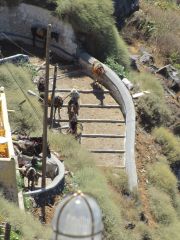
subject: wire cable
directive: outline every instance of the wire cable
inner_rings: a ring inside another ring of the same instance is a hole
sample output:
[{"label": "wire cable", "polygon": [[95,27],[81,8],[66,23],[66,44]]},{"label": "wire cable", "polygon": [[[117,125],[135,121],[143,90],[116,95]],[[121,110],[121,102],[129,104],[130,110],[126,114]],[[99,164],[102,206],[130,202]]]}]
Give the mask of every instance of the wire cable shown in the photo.
[{"label": "wire cable", "polygon": [[[41,116],[40,118],[39,114],[34,106],[28,97],[25,93],[21,86],[17,80],[12,73],[7,64],[5,64],[5,66],[10,74],[11,74],[12,77],[23,94],[25,98],[26,100],[27,98],[28,103],[29,103],[33,110],[36,115],[39,122],[42,123]],[[4,57],[2,53],[1,52],[1,56]]]},{"label": "wire cable", "polygon": [[29,55],[32,55],[30,56],[35,57],[35,55],[34,55],[28,51],[23,48],[23,47],[18,44],[3,32],[0,33],[2,35],[9,41],[17,47],[19,48]]}]

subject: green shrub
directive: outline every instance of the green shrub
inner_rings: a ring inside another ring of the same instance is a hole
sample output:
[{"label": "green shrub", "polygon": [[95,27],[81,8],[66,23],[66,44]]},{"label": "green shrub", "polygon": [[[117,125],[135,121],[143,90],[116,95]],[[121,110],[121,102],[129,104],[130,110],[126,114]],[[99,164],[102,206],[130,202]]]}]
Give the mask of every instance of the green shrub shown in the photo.
[{"label": "green shrub", "polygon": [[180,142],[179,138],[173,135],[168,129],[162,127],[160,128],[156,128],[153,133],[157,142],[161,145],[162,149],[164,155],[166,155],[169,162],[170,163],[172,163],[178,161],[180,158]]},{"label": "green shrub", "polygon": [[117,63],[114,57],[109,57],[106,59],[106,63],[105,61],[106,65],[107,65],[121,78],[125,77],[126,75],[125,68],[121,65]]},{"label": "green shrub", "polygon": [[50,239],[51,234],[51,230],[48,226],[44,227],[37,221],[39,220],[34,219],[30,213],[26,213],[20,210],[16,205],[9,202],[5,200],[0,196],[0,216],[3,217],[4,221],[7,221],[12,225],[12,229],[19,231],[22,237],[22,239],[30,240],[35,239]]},{"label": "green shrub", "polygon": [[59,17],[63,18],[69,21],[74,29],[76,33],[78,38],[83,38],[82,43],[83,47],[85,47],[89,53],[103,61],[110,56],[115,56],[115,60],[119,63],[126,67],[129,66],[129,61],[128,52],[125,44],[117,31],[113,17],[113,6],[112,1],[106,0],[99,1],[93,0],[89,1],[83,0],[74,1],[70,0],[57,0],[57,7],[56,11]]},{"label": "green shrub", "polygon": [[152,185],[157,187],[167,193],[171,195],[172,196],[175,194],[177,186],[177,180],[173,173],[171,171],[167,164],[163,163],[160,163],[158,162],[154,164],[153,165],[148,167],[148,174],[149,180]]},{"label": "green shrub", "polygon": [[153,75],[149,73],[142,73],[130,72],[128,75],[129,79],[136,85],[138,86],[139,90],[144,91],[144,90],[149,91],[159,97],[162,98],[164,97],[164,92],[163,88],[159,79]]},{"label": "green shrub", "polygon": [[142,223],[141,223],[137,225],[138,231],[139,231],[141,236],[140,237],[139,239],[142,240],[151,240],[155,239],[153,238],[151,229],[148,229],[150,228],[146,225]]},{"label": "green shrub", "polygon": [[15,110],[15,112],[9,114],[10,123],[12,128],[17,130],[21,132],[24,131],[28,133],[32,131],[37,130],[42,128],[41,120],[42,116],[41,106],[37,100],[37,98],[29,96],[27,93],[28,90],[34,90],[34,86],[31,79],[32,77],[30,70],[29,72],[26,67],[16,66],[12,64],[8,64],[0,66],[0,85],[5,87],[5,90],[8,108],[9,109]]},{"label": "green shrub", "polygon": [[129,192],[128,183],[128,177],[125,171],[124,170],[120,170],[116,173],[113,172],[113,170],[108,170],[107,177],[107,179],[110,185],[111,184],[118,192],[123,193],[127,193]]},{"label": "green shrub", "polygon": [[158,188],[158,190],[154,188],[150,188],[149,190],[150,202],[150,209],[153,216],[157,222],[164,225],[168,225],[171,224],[177,220],[175,209],[173,207],[171,203],[170,197],[165,193],[160,191]]},{"label": "green shrub", "polygon": [[152,94],[148,94],[140,98],[139,99],[137,102],[137,110],[138,114],[140,117],[140,122],[144,127],[146,130],[150,130],[156,126],[167,125],[171,122],[171,118],[170,111],[160,97],[156,96],[155,94],[151,93]]},{"label": "green shrub", "polygon": [[[169,1],[156,1],[156,5],[155,7],[152,3],[148,4],[144,1],[142,4],[143,10],[144,10],[146,15],[155,23],[155,30],[150,40],[150,43],[155,45],[158,50],[165,57],[166,57],[169,62],[180,63],[180,57],[179,59],[180,51],[180,36],[176,33],[180,32],[180,17],[179,10],[176,5]],[[177,58],[173,58],[174,54],[176,54]]]},{"label": "green shrub", "polygon": [[180,240],[180,231],[179,233],[180,225],[180,221],[179,223],[178,221],[168,226],[163,226],[163,225],[159,227],[156,231],[155,240],[172,240],[170,239],[175,240]]},{"label": "green shrub", "polygon": [[103,213],[103,221],[105,226],[105,230],[104,234],[106,240],[118,240],[125,239],[125,234],[123,228],[123,224],[120,207],[115,204],[113,200],[113,197],[106,181],[106,179],[99,169],[96,167],[91,155],[84,149],[70,136],[65,136],[61,134],[57,134],[49,131],[48,138],[49,142],[51,143],[51,147],[54,151],[59,152],[60,155],[65,157],[65,164],[68,169],[74,173],[74,177],[73,179],[74,185],[74,189],[80,189],[84,192],[86,192],[92,195],[96,198],[99,203]]}]

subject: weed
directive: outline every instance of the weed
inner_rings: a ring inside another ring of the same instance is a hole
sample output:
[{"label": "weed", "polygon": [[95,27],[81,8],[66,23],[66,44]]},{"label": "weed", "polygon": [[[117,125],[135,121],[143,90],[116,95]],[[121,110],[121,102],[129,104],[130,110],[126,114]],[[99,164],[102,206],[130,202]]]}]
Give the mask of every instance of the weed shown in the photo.
[{"label": "weed", "polygon": [[177,218],[175,210],[172,205],[171,202],[170,198],[166,193],[162,192],[158,189],[158,190],[154,188],[150,188],[149,190],[150,200],[150,207],[152,214],[157,222],[164,225],[168,225],[173,223]]},{"label": "weed", "polygon": [[69,21],[73,27],[79,39],[82,39],[80,44],[91,54],[99,59],[103,61],[110,56],[115,56],[117,62],[121,64],[126,67],[129,66],[129,59],[127,49],[125,44],[117,31],[113,17],[113,6],[112,1],[106,0],[99,1],[93,0],[89,1],[83,0],[76,1],[66,0],[57,0],[57,7],[56,11],[58,16]]},{"label": "weed", "polygon": [[122,170],[123,171],[118,171],[117,173],[113,172],[113,170],[112,169],[108,169],[107,175],[107,179],[110,185],[112,185],[118,192],[123,193],[129,193],[128,182],[128,178],[126,172]]},{"label": "weed", "polygon": [[130,72],[128,75],[128,77],[133,83],[139,87],[139,89],[145,91],[143,90],[149,91],[159,97],[162,98],[164,97],[164,91],[162,86],[158,78],[149,73],[142,73]]},{"label": "weed", "polygon": [[176,192],[177,185],[177,181],[176,178],[172,172],[167,164],[160,162],[158,162],[148,167],[148,174],[149,180],[152,185],[157,187],[163,191],[167,193],[172,197],[173,197]]},{"label": "weed", "polygon": [[140,98],[137,103],[137,111],[140,117],[140,122],[144,127],[147,130],[152,130],[152,128],[157,127],[155,126],[168,125],[171,121],[171,116],[170,111],[165,104],[159,97],[154,94],[149,94]]},{"label": "weed", "polygon": [[157,142],[161,145],[163,153],[167,158],[170,164],[175,162],[179,160],[180,156],[180,149],[179,147],[180,143],[179,138],[173,135],[168,129],[161,127],[160,128],[156,128],[153,133]]},{"label": "weed", "polygon": [[28,213],[27,215],[25,212],[19,210],[19,209],[15,204],[11,203],[10,203],[1,197],[0,198],[0,207],[1,205],[0,212],[0,216],[2,216],[4,220],[5,221],[9,220],[8,221],[12,226],[15,231],[20,231],[21,235],[22,235],[22,239],[32,240],[33,239],[50,239],[51,231],[49,227],[48,226],[44,227],[35,219]]},{"label": "weed", "polygon": [[41,124],[42,112],[37,99],[32,97],[28,96],[27,91],[34,88],[33,84],[31,80],[32,75],[25,67],[17,66],[10,64],[0,66],[0,84],[5,87],[5,91],[7,100],[8,108],[16,111],[10,114],[9,115],[10,120],[12,128],[21,132],[29,133],[34,130],[42,128]]},{"label": "weed", "polygon": [[124,67],[116,62],[115,58],[113,57],[109,57],[107,58],[105,63],[121,78],[124,78],[126,76],[126,72]]}]

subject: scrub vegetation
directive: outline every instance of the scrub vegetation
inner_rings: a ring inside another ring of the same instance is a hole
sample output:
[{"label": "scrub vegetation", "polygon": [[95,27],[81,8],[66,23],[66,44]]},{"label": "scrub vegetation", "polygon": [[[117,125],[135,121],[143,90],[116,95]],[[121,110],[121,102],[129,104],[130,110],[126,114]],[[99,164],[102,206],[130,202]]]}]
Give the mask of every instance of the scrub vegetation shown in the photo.
[{"label": "scrub vegetation", "polygon": [[113,14],[114,10],[112,1],[106,0],[99,1],[93,0],[89,1],[83,0],[76,1],[68,0],[56,0],[57,5],[56,12],[59,17],[64,20],[69,22],[73,27],[82,46],[91,54],[104,62],[108,57],[112,57],[115,61],[124,66],[128,68],[129,62],[129,57],[126,46],[124,42],[120,36],[118,31],[115,25]]}]

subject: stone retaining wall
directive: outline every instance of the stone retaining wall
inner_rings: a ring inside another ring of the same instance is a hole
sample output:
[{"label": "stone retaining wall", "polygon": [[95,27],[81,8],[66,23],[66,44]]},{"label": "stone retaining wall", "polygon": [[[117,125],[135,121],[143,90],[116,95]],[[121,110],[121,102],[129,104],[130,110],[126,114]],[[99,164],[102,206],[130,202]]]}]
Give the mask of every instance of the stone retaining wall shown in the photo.
[{"label": "stone retaining wall", "polygon": [[64,164],[59,160],[54,158],[58,167],[58,174],[53,180],[46,188],[32,191],[26,192],[22,194],[25,196],[30,196],[34,198],[38,207],[42,206],[47,203],[50,203],[53,196],[54,196],[62,192],[64,188],[64,181],[65,171]]},{"label": "stone retaining wall", "polygon": [[[11,39],[16,40],[22,40],[21,38],[23,37],[23,42],[27,43],[32,45],[32,41],[31,26],[36,25],[40,25],[46,27],[50,22],[52,25],[52,31],[58,32],[60,37],[58,43],[54,40],[52,40],[52,51],[56,52],[60,57],[63,53],[58,49],[60,48],[72,55],[76,55],[77,46],[74,32],[70,24],[61,21],[57,18],[53,16],[51,12],[45,9],[27,4],[19,4],[19,6],[11,8],[5,7],[0,6],[0,39],[5,39],[5,37],[2,33],[7,34]],[[42,41],[37,41],[39,47],[43,47]],[[68,56],[66,55],[62,57],[68,58]]]},{"label": "stone retaining wall", "polygon": [[[137,180],[137,176],[135,158],[135,152],[134,148],[135,144],[135,111],[133,102],[131,96],[129,92],[119,77],[110,68],[105,65],[104,66],[105,70],[105,74],[101,80],[102,84],[109,90],[111,94],[117,102],[121,107],[121,109],[126,120],[126,127],[125,150],[125,160],[124,158],[126,171],[128,175],[129,186],[131,191],[132,190],[137,189],[138,185]],[[80,53],[79,56],[79,61],[82,66],[91,77],[93,77],[92,72],[92,66],[93,62],[97,60],[86,53]]]},{"label": "stone retaining wall", "polygon": [[[37,7],[25,4],[21,4],[17,7],[9,9],[6,7],[0,7],[0,33],[5,32],[14,39],[18,40],[23,40],[24,43],[32,44],[31,26],[35,24],[41,24],[45,26],[49,23],[51,23],[54,30],[60,33],[59,43],[53,42],[52,45],[52,49],[61,57],[70,58],[74,58],[77,54],[80,63],[89,75],[92,75],[91,68],[92,70],[92,64],[95,59],[85,53],[79,53],[77,50],[77,46],[74,33],[72,27],[67,23],[62,22],[57,18],[53,17],[50,12],[44,9]],[[120,79],[111,69],[104,65],[106,73],[102,80],[103,85],[109,90],[114,98],[121,106],[122,111],[126,120],[126,127],[125,150],[126,150],[125,157],[125,165],[129,180],[129,185],[131,190],[138,187],[137,180],[137,176],[136,169],[134,148],[135,142],[135,112],[133,102],[128,90],[127,89]],[[41,190],[40,194],[46,194],[46,189]],[[0,39],[4,39],[3,34],[0,34]],[[41,41],[38,46],[43,46]],[[34,195],[40,195],[37,191]],[[52,189],[56,189],[55,185]]]}]

